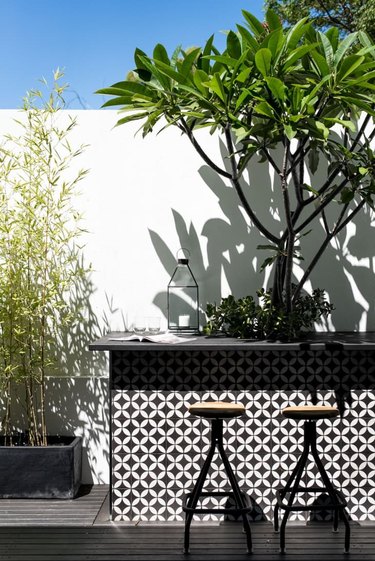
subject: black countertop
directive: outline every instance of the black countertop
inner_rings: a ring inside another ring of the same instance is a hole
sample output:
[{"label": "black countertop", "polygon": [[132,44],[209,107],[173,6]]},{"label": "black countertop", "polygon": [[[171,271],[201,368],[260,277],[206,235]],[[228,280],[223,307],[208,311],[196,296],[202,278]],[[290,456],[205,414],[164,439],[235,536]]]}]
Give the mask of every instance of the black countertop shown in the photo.
[{"label": "black countertop", "polygon": [[204,351],[226,350],[231,351],[271,350],[275,351],[322,350],[333,348],[348,350],[375,350],[375,332],[315,332],[307,334],[304,338],[291,342],[278,341],[237,339],[224,337],[207,337],[203,335],[183,337],[190,340],[175,344],[155,343],[144,341],[130,341],[110,340],[117,338],[121,338],[131,335],[131,333],[119,332],[112,332],[93,342],[89,346],[89,350],[94,351],[177,351],[181,350]]}]

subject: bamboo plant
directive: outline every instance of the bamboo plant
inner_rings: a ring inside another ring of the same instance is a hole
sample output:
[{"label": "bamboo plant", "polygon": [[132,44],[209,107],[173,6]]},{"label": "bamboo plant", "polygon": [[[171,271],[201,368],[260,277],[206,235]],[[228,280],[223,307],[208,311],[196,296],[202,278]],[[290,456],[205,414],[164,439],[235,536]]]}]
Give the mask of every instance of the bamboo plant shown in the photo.
[{"label": "bamboo plant", "polygon": [[[17,444],[16,432],[24,433],[22,443],[33,445],[47,445],[46,408],[48,404],[46,393],[46,376],[52,373],[57,363],[59,335],[61,328],[73,322],[78,312],[69,303],[71,291],[87,272],[81,263],[79,246],[76,241],[81,232],[80,215],[74,207],[78,184],[87,171],[72,172],[70,168],[85,146],[73,148],[68,139],[77,122],[67,115],[63,115],[65,86],[61,85],[62,73],[56,70],[52,89],[43,81],[48,93],[46,98],[41,90],[33,90],[27,93],[17,124],[18,134],[6,136],[0,150],[0,201],[2,217],[0,224],[0,376],[3,409],[1,431],[7,444]],[[20,420],[13,417],[15,407],[22,408],[27,422],[26,428],[20,427]]]},{"label": "bamboo plant", "polygon": [[[215,172],[229,182],[238,195],[239,203],[247,214],[250,226],[257,229],[265,240],[258,249],[269,252],[261,268],[272,267],[272,283],[265,297],[271,321],[261,336],[295,335],[294,319],[300,307],[301,292],[320,258],[333,239],[367,206],[372,208],[375,188],[375,162],[372,142],[374,138],[375,66],[375,46],[367,34],[359,30],[341,39],[338,29],[333,27],[324,32],[318,31],[306,17],[285,30],[276,14],[269,9],[264,23],[243,9],[244,23],[227,33],[225,48],[221,51],[215,47],[213,35],[202,48],[176,49],[170,58],[163,44],[157,44],[151,57],[139,49],[135,50],[135,68],[126,79],[98,92],[113,97],[103,105],[120,107],[119,126],[139,119],[144,136],[169,125],[177,127],[190,141],[195,150]],[[245,180],[250,166],[263,164],[274,171],[274,182],[282,201],[273,223],[269,225],[260,220],[257,213],[258,192],[263,188],[254,181],[249,186]],[[209,127],[211,134],[219,134],[224,146],[220,159],[214,160],[205,148],[197,131],[203,127]],[[305,258],[303,247],[305,236],[314,236],[315,253],[305,265],[303,275],[298,280],[293,273],[293,265]],[[316,310],[326,313],[327,309],[322,300]]]}]

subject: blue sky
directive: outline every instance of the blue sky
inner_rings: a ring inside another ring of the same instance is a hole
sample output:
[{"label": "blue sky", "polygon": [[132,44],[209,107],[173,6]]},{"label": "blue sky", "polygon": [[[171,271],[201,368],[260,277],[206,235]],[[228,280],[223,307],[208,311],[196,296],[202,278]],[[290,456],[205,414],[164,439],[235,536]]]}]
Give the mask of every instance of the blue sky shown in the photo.
[{"label": "blue sky", "polygon": [[185,47],[202,45],[213,32],[219,45],[223,37],[220,31],[235,28],[235,23],[243,23],[242,8],[262,19],[263,0],[31,0],[0,0],[1,15],[0,28],[0,73],[2,86],[0,90],[0,109],[11,109],[19,107],[26,91],[38,86],[38,79],[44,77],[49,80],[52,76],[52,71],[58,67],[65,69],[65,79],[70,85],[70,90],[66,97],[69,107],[93,109],[99,108],[104,99],[92,92],[122,79],[133,66],[133,53],[137,46],[150,55],[155,44],[159,42],[164,44],[170,53],[178,45]]}]

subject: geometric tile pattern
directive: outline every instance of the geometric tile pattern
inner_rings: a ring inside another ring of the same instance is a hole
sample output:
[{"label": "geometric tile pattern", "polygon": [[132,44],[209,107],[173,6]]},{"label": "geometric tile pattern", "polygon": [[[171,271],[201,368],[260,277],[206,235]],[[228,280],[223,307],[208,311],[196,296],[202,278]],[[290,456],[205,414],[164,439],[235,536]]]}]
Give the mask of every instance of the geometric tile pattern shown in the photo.
[{"label": "geometric tile pattern", "polygon": [[[187,404],[201,400],[230,400],[242,402],[247,407],[245,416],[225,423],[224,436],[227,451],[242,489],[250,496],[254,508],[252,514],[254,520],[271,520],[275,501],[275,490],[284,483],[302,448],[302,425],[282,417],[280,410],[289,405],[316,403],[339,406],[340,418],[318,422],[318,446],[332,481],[345,495],[352,520],[375,520],[375,353],[371,351],[348,351],[333,348],[328,350],[284,351],[111,351],[112,460],[112,520],[183,521],[182,500],[194,484],[209,446],[209,423],[188,414]],[[227,483],[220,463],[215,457],[207,484],[212,489],[222,489]],[[310,462],[306,474],[306,487],[316,480],[315,466]],[[310,512],[291,513],[290,519],[305,520]],[[219,515],[200,515],[204,520],[216,520]],[[218,506],[213,498],[204,504]],[[324,509],[321,514],[314,512],[314,517],[325,516]]]}]

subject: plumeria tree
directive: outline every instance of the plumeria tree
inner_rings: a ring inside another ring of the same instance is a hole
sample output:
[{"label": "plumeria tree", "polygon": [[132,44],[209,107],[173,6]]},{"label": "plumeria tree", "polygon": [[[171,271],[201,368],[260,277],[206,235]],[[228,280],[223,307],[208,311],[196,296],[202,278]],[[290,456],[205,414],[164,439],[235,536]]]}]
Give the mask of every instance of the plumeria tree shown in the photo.
[{"label": "plumeria tree", "polygon": [[[283,333],[294,335],[299,329],[329,310],[324,304],[321,292],[315,292],[315,311],[308,310],[309,320],[296,317],[301,301],[303,287],[327,246],[366,205],[372,208],[375,189],[375,159],[371,144],[375,134],[374,122],[375,80],[375,45],[364,31],[353,32],[342,39],[338,28],[333,27],[324,32],[317,30],[306,17],[290,28],[284,29],[278,16],[269,9],[263,23],[247,11],[243,11],[245,22],[227,33],[226,46],[222,51],[216,48],[213,35],[202,48],[176,49],[170,58],[163,44],[157,44],[151,57],[138,49],[134,50],[136,67],[125,80],[97,92],[113,96],[104,106],[121,106],[120,125],[139,120],[144,135],[154,132],[156,125],[177,127],[190,141],[193,147],[214,171],[231,183],[253,227],[258,229],[265,241],[259,248],[270,251],[262,267],[273,267],[272,288],[266,293],[260,293],[268,311],[268,322],[263,322],[260,336]],[[257,217],[256,204],[262,185],[247,185],[243,178],[251,164],[271,166],[281,199],[277,223],[269,227]],[[226,148],[219,161],[214,161],[201,143],[196,132],[203,127],[209,127],[211,134],[219,134]],[[313,236],[316,250],[298,282],[293,273],[293,263],[303,258],[303,240],[306,235]],[[323,226],[323,236],[319,238],[316,227],[318,218]]]}]

